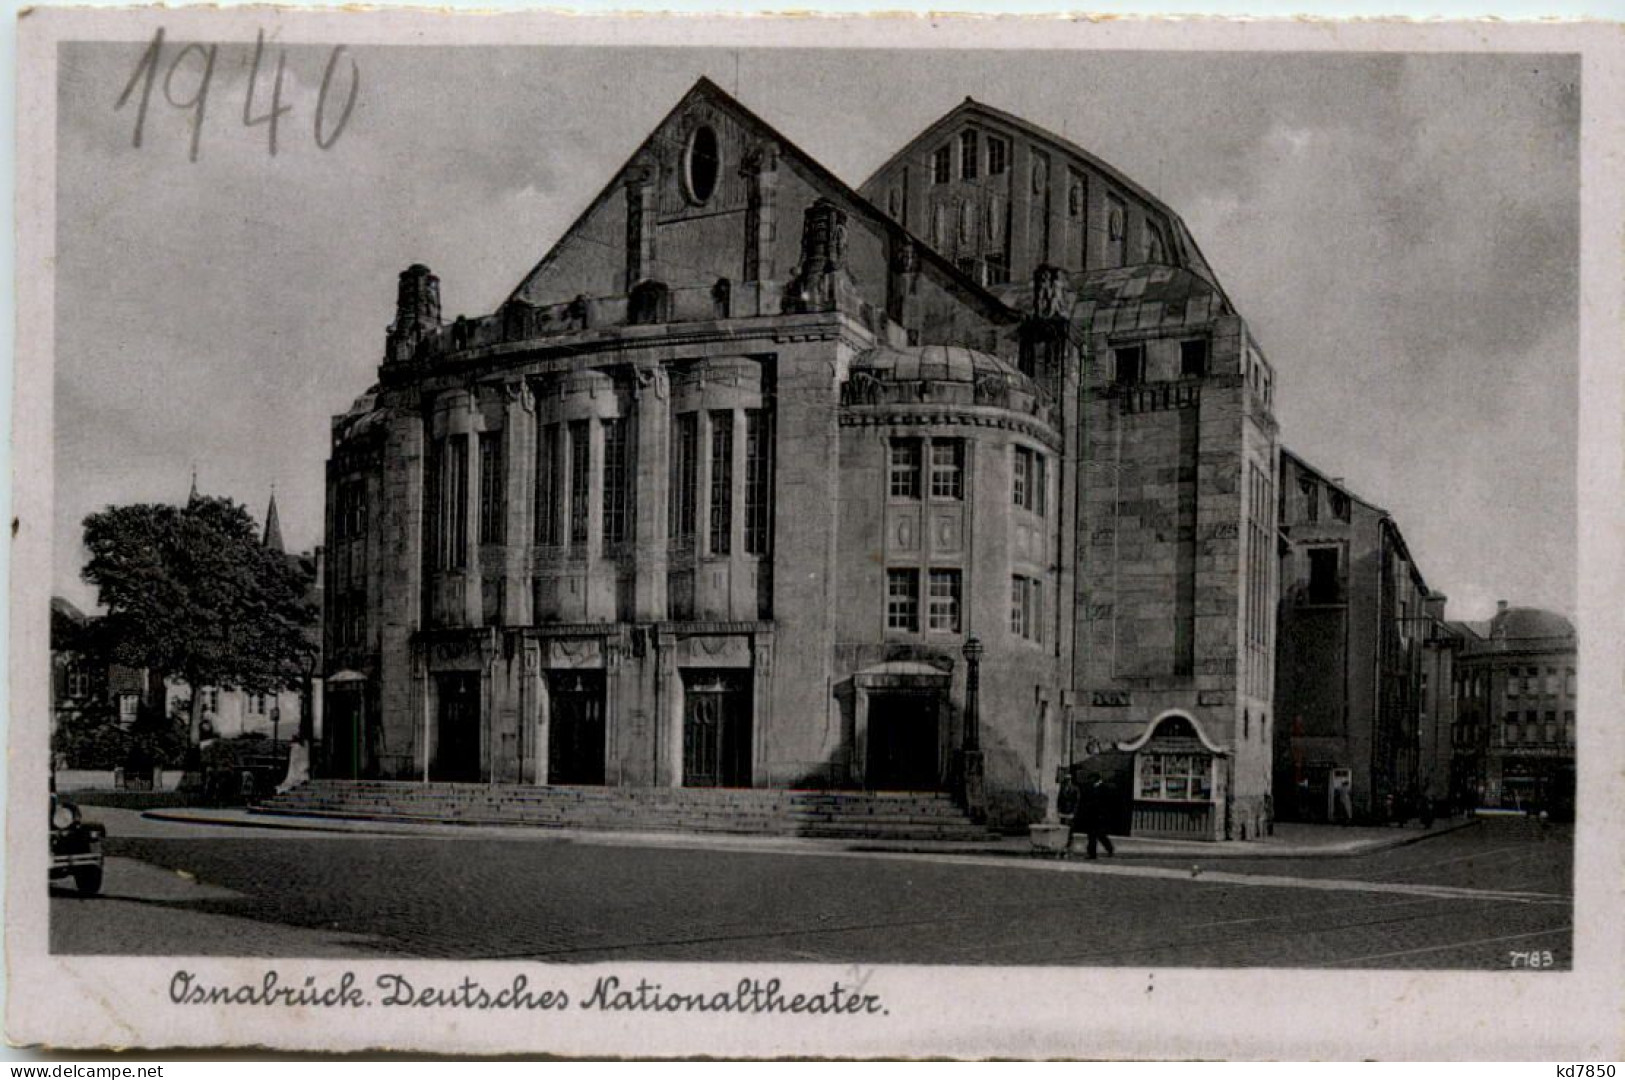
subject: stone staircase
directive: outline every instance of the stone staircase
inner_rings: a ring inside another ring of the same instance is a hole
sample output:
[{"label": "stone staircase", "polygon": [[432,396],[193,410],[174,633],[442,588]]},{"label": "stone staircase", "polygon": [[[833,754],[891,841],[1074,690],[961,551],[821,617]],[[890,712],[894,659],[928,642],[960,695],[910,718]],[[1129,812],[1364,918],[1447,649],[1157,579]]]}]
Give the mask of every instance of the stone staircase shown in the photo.
[{"label": "stone staircase", "polygon": [[493,824],[631,831],[677,831],[900,841],[981,841],[993,834],[972,822],[947,794],[936,792],[886,792],[749,789],[570,787],[314,779],[251,809],[260,814],[434,823]]}]

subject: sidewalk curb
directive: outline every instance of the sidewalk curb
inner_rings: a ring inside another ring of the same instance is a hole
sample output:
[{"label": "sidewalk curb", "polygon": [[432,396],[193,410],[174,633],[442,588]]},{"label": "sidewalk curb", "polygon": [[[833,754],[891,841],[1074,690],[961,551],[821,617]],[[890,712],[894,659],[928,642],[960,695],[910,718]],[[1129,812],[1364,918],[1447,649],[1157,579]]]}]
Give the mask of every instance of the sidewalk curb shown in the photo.
[{"label": "sidewalk curb", "polygon": [[[598,829],[494,820],[451,820],[389,815],[321,815],[244,811],[241,816],[200,808],[157,809],[142,812],[142,818],[170,823],[365,836],[435,836],[447,829],[492,828],[565,843],[591,843],[612,837],[625,846],[667,846],[668,842],[726,850],[792,852],[842,851],[869,854],[927,855],[957,854],[1046,861],[1030,848],[1024,838],[1013,837],[1000,844],[983,841],[888,841],[875,839],[719,832]],[[1349,846],[1330,848],[1265,848],[1258,850],[1235,850],[1194,841],[1123,838],[1132,846],[1168,844],[1167,850],[1119,850],[1111,859],[1136,861],[1329,859],[1361,857],[1410,845],[1477,825],[1477,819],[1439,822],[1426,831],[1401,830],[1391,837],[1366,839]],[[661,842],[649,843],[657,835]]]}]

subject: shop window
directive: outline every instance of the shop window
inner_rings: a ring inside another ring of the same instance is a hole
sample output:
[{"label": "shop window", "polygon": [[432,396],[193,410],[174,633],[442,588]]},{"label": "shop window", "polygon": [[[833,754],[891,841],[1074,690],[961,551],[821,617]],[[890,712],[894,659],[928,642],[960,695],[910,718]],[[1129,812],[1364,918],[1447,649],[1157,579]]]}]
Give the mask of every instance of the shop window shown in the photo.
[{"label": "shop window", "polygon": [[1209,343],[1205,338],[1180,341],[1181,373],[1182,378],[1193,378],[1204,377],[1208,370]]},{"label": "shop window", "polygon": [[709,548],[712,554],[728,554],[731,546],[732,510],[732,463],[733,417],[730,411],[713,411],[710,415],[711,432],[710,451]]},{"label": "shop window", "polygon": [[917,632],[919,628],[919,572],[915,569],[906,568],[902,569],[887,569],[887,630]]},{"label": "shop window", "polygon": [[963,475],[964,441],[959,439],[939,439],[932,441],[930,448],[931,460],[930,491],[932,499],[963,500]]},{"label": "shop window", "polygon": [[916,500],[920,498],[921,484],[921,441],[916,439],[892,439],[890,446],[888,496],[894,500]]},{"label": "shop window", "polygon": [[952,156],[952,149],[950,145],[943,145],[936,150],[932,160],[933,182],[937,184],[947,183],[951,178]]},{"label": "shop window", "polygon": [[1142,752],[1137,759],[1138,782],[1136,786],[1137,799],[1149,801],[1209,801],[1212,797],[1211,774],[1211,756],[1204,754]]},{"label": "shop window", "polygon": [[978,175],[979,157],[979,146],[978,133],[973,130],[966,130],[960,134],[960,162],[961,178],[967,180],[976,179]]},{"label": "shop window", "polygon": [[1141,344],[1113,349],[1113,381],[1115,385],[1122,387],[1137,385],[1144,380],[1145,349]]},{"label": "shop window", "polygon": [[928,577],[928,628],[933,631],[956,633],[960,631],[961,611],[961,571],[957,569],[930,569]]}]

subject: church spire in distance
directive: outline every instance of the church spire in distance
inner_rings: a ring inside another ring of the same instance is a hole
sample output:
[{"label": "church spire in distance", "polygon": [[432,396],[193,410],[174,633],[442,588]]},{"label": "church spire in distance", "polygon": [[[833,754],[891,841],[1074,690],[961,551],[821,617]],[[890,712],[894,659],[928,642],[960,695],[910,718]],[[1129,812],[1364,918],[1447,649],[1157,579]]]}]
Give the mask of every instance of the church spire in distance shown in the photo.
[{"label": "church spire in distance", "polygon": [[275,489],[273,484],[266,514],[262,545],[280,553],[285,552],[280,526],[275,494]]}]

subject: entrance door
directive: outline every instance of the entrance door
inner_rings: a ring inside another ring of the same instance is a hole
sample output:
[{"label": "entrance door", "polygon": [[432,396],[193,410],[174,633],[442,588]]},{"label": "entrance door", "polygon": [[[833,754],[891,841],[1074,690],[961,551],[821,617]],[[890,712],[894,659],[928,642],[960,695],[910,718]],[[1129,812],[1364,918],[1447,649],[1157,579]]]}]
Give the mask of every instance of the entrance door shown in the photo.
[{"label": "entrance door", "polygon": [[472,671],[436,675],[438,706],[437,743],[432,779],[453,782],[473,782],[480,780],[480,706],[479,675]]},{"label": "entrance door", "polygon": [[749,676],[734,673],[684,672],[683,785],[691,787],[751,787],[751,709]]},{"label": "entrance door", "polygon": [[559,785],[603,785],[605,778],[605,755],[606,747],[604,709],[605,686],[603,673],[598,671],[580,672],[553,672],[548,683],[550,693],[548,783]]},{"label": "entrance door", "polygon": [[941,785],[939,722],[939,694],[935,691],[888,691],[869,693],[866,775],[868,787],[881,790],[938,790]]},{"label": "entrance door", "polygon": [[356,779],[360,777],[364,761],[362,742],[362,694],[352,690],[342,690],[329,695],[327,720],[329,756],[327,774],[335,778]]}]

